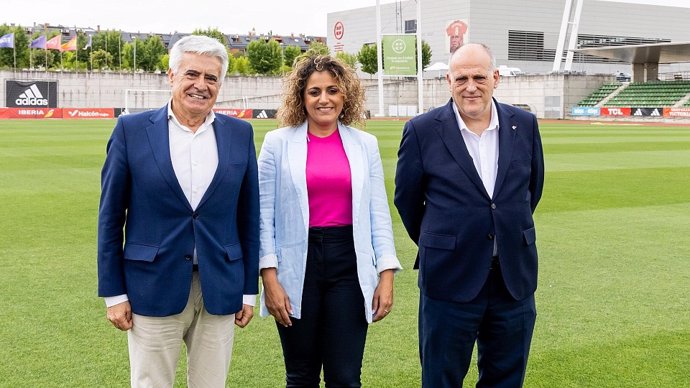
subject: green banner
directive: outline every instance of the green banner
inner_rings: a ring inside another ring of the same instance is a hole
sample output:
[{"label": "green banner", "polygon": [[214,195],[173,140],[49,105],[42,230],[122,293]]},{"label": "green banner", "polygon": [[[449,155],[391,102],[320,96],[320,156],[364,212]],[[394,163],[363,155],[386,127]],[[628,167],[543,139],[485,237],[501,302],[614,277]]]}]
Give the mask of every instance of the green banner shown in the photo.
[{"label": "green banner", "polygon": [[384,35],[382,39],[384,66],[384,75],[395,76],[408,76],[417,74],[416,63],[416,35],[412,34],[406,34],[404,35]]}]

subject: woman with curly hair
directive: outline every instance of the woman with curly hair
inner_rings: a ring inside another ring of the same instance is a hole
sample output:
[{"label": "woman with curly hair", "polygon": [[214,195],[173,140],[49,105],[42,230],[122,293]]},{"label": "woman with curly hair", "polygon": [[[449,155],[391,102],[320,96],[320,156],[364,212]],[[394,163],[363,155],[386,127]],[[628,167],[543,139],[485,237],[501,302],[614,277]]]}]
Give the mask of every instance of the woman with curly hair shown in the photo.
[{"label": "woman with curly hair", "polygon": [[322,367],[326,387],[361,387],[360,377],[368,324],[385,318],[393,307],[393,274],[401,268],[395,250],[381,159],[376,138],[349,125],[363,120],[364,91],[353,71],[337,59],[322,55],[305,55],[296,62],[292,72],[285,79],[283,101],[277,116],[284,127],[268,132],[258,158],[260,193],[260,264],[263,287],[261,302],[261,316],[272,315],[276,320],[284,356],[287,387],[319,387]]}]

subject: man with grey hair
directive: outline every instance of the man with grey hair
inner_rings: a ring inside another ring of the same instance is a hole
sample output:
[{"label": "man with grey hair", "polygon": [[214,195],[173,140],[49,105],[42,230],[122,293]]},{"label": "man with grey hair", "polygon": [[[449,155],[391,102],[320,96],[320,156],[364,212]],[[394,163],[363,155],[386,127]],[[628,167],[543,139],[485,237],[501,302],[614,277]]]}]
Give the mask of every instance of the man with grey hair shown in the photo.
[{"label": "man with grey hair", "polygon": [[98,294],[105,298],[108,319],[115,327],[128,333],[128,339],[132,387],[173,387],[181,345],[185,342],[188,361],[188,387],[225,387],[232,351],[235,325],[245,327],[251,319],[258,287],[259,211],[257,168],[252,126],[242,120],[214,114],[212,110],[228,65],[227,49],[216,40],[203,36],[189,36],[179,40],[171,50],[168,77],[172,92],[170,102],[161,109],[120,117],[108,142],[106,159],[102,171],[102,186],[98,222]]}]

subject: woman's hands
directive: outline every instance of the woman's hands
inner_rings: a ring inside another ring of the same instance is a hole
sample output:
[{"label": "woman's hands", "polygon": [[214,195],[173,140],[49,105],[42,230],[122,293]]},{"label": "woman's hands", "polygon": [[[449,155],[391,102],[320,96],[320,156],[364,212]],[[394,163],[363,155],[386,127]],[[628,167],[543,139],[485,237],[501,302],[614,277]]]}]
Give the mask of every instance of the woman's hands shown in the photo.
[{"label": "woman's hands", "polygon": [[261,270],[261,274],[264,290],[265,303],[269,312],[279,324],[285,327],[288,327],[292,325],[290,318],[292,312],[289,299],[284,289],[278,281],[276,268],[265,268]]}]

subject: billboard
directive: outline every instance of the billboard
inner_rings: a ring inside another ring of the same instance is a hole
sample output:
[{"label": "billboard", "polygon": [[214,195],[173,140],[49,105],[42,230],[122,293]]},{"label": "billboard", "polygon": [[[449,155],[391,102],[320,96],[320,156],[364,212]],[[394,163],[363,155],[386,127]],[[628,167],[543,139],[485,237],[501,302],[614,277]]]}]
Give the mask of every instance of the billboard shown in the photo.
[{"label": "billboard", "polygon": [[382,39],[383,47],[383,57],[384,75],[395,76],[413,76],[417,74],[416,63],[416,35],[412,34],[403,34],[399,35],[384,35]]},{"label": "billboard", "polygon": [[56,108],[58,105],[57,81],[26,81],[6,80],[6,107],[19,108]]}]

